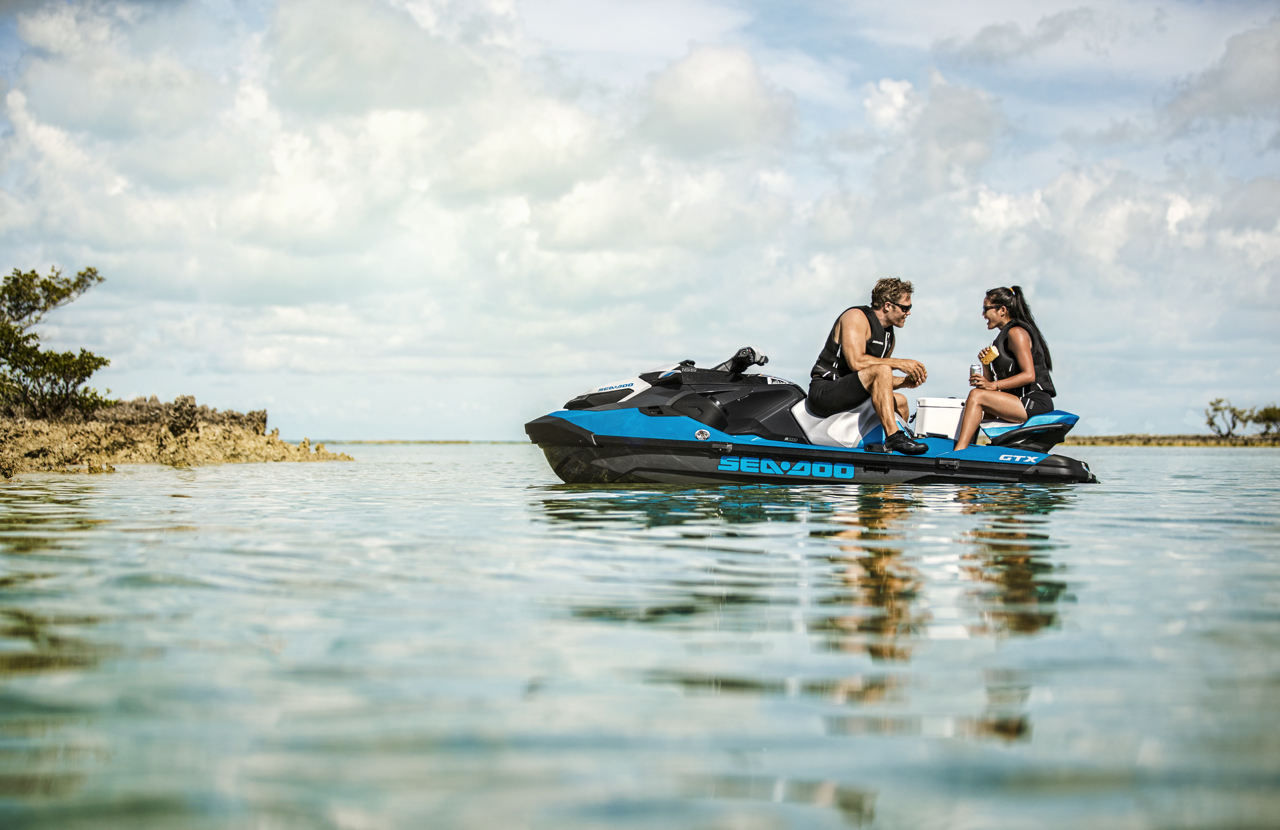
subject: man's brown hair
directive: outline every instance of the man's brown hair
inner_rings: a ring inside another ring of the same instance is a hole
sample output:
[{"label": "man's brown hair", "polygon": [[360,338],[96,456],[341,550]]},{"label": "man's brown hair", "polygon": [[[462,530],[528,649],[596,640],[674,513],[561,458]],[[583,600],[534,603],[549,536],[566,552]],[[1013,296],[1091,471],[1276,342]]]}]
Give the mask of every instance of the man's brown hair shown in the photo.
[{"label": "man's brown hair", "polygon": [[910,281],[906,281],[896,278],[885,278],[879,280],[873,288],[871,304],[873,309],[879,309],[887,302],[897,302],[903,295],[914,293],[913,285]]}]

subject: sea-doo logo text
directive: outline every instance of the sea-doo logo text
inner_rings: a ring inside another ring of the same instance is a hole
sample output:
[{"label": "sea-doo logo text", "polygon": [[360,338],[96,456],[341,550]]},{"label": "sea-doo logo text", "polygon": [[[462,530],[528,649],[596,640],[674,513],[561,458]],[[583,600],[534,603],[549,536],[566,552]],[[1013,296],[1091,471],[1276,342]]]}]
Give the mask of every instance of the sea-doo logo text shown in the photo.
[{"label": "sea-doo logo text", "polygon": [[610,391],[619,389],[630,388],[634,386],[634,382],[632,382],[610,386],[602,387],[594,391],[599,392]]},{"label": "sea-doo logo text", "polygon": [[854,465],[803,461],[794,462],[783,461],[779,462],[774,459],[766,458],[726,456],[720,459],[718,471],[727,471],[791,476],[804,476],[822,478],[853,479],[855,472]]},{"label": "sea-doo logo text", "polygon": [[1034,456],[1014,455],[1007,454],[998,456],[1000,461],[1013,461],[1023,463],[1035,463],[1038,459]]}]

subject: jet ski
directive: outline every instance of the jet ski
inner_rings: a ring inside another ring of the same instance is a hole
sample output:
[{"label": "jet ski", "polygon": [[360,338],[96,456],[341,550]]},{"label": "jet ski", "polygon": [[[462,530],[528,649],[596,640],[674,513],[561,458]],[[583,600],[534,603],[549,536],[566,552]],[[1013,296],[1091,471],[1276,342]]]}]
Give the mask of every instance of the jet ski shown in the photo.
[{"label": "jet ski", "polygon": [[699,368],[691,359],[593,389],[567,402],[563,408],[525,424],[529,439],[542,448],[555,474],[566,483],[770,484],[995,483],[999,482],[1090,483],[1097,479],[1082,461],[1049,453],[1076,423],[1079,416],[1057,410],[1030,418],[1024,424],[985,421],[982,428],[990,443],[955,451],[954,434],[924,433],[915,437],[929,446],[925,454],[909,455],[886,451],[884,430],[870,401],[857,409],[823,418],[810,411],[804,389],[789,380],[747,371],[769,360],[748,346],[714,368]]}]

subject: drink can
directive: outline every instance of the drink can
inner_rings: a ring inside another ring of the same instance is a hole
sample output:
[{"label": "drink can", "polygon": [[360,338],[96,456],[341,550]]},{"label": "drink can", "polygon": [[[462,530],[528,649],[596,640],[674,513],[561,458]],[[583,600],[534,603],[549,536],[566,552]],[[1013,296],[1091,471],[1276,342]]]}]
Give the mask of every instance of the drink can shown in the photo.
[{"label": "drink can", "polygon": [[971,377],[974,376],[983,377],[983,364],[971,364],[969,367],[969,372]]}]

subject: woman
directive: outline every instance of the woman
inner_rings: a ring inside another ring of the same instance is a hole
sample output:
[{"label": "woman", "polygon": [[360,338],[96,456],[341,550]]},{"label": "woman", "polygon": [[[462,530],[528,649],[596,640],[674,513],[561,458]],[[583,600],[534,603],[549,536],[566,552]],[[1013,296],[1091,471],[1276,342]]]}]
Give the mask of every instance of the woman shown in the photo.
[{"label": "woman", "polygon": [[1050,375],[1052,367],[1051,355],[1027,304],[1021,288],[1015,285],[1011,288],[995,288],[986,293],[981,311],[989,330],[1000,329],[992,345],[998,354],[985,368],[983,375],[970,376],[970,385],[974,387],[968,395],[955,447],[957,451],[965,449],[975,437],[981,421],[992,417],[1017,423],[1025,422],[1028,418],[1054,410],[1052,398],[1057,394]]}]

